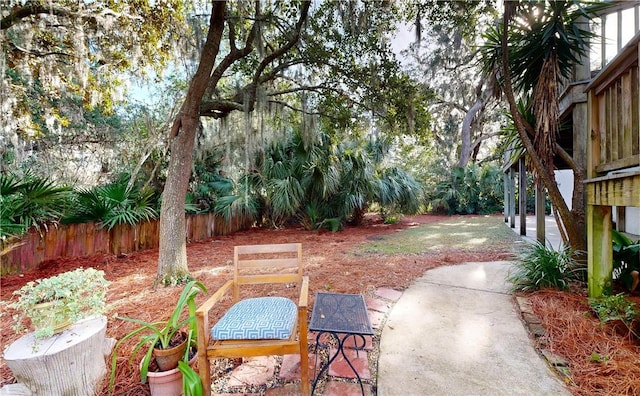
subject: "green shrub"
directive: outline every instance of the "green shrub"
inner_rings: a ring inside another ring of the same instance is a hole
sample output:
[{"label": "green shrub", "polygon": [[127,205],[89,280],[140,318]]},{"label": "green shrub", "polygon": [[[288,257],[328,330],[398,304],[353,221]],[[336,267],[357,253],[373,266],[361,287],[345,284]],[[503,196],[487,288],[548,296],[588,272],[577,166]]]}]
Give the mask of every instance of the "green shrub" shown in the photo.
[{"label": "green shrub", "polygon": [[597,297],[597,298],[589,298],[589,304],[592,310],[595,312],[602,323],[619,320],[623,322],[628,328],[631,328],[634,321],[638,320],[638,311],[634,302],[627,299],[623,293],[614,295]]},{"label": "green shrub", "polygon": [[54,182],[46,178],[42,178],[30,173],[20,176],[16,174],[6,173],[0,173],[0,242],[13,237],[19,237],[33,227],[38,228],[48,223],[55,222],[60,219],[69,203],[70,188],[57,186]]},{"label": "green shrub", "polygon": [[134,186],[128,186],[126,178],[121,178],[113,183],[88,190],[82,190],[76,193],[74,211],[63,219],[65,224],[91,222],[101,222],[103,227],[112,228],[117,224],[134,224],[156,218],[158,213],[155,208],[154,195],[151,190],[138,191]]},{"label": "green shrub", "polygon": [[638,284],[634,285],[634,271],[638,277],[637,272],[640,272],[640,240],[634,241],[630,240],[627,236],[621,233],[616,230],[612,230],[613,256],[613,269],[614,277],[622,281],[629,291],[635,291]]},{"label": "green shrub", "polygon": [[426,190],[426,202],[429,210],[436,213],[457,214],[487,214],[499,212],[503,207],[502,172],[497,166],[490,164],[480,166],[472,164],[464,168],[456,167],[451,170],[450,174],[446,175],[431,188]]},{"label": "green shrub", "polygon": [[508,279],[513,285],[511,290],[524,292],[536,290],[543,288],[553,288],[564,290],[568,288],[570,280],[578,280],[578,275],[582,269],[573,258],[573,253],[568,245],[561,245],[557,251],[539,242],[537,242],[525,248],[515,265],[515,269],[509,274]]}]

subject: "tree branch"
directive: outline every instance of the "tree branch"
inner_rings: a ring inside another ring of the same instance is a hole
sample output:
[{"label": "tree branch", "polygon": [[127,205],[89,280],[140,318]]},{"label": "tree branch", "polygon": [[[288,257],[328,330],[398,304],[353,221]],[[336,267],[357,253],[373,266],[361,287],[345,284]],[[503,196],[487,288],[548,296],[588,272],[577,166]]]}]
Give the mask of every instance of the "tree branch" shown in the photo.
[{"label": "tree branch", "polygon": [[[288,67],[301,61],[283,63],[275,67],[267,73],[262,75],[268,65],[291,49],[298,42],[301,30],[307,17],[310,4],[307,0],[303,5],[300,16],[296,24],[295,29],[288,41],[282,46],[263,58],[256,70],[251,81],[232,97],[227,99],[217,98],[203,101],[200,106],[200,115],[216,118],[222,118],[232,111],[236,110],[243,111],[253,111],[255,107],[256,94],[257,86],[276,78],[280,72]],[[212,73],[208,86],[209,97],[213,97],[213,89],[229,67],[238,60],[249,55],[254,49],[253,45],[258,29],[259,14],[260,10],[258,3],[256,9],[255,21],[245,41],[245,45],[242,49],[230,51]]]},{"label": "tree branch", "polygon": [[10,28],[24,19],[33,16],[42,14],[58,16],[58,17],[79,18],[86,19],[102,17],[109,15],[116,18],[123,16],[132,19],[142,21],[141,16],[134,16],[129,14],[116,12],[109,8],[104,8],[99,11],[95,9],[91,12],[75,12],[63,7],[48,5],[27,3],[26,5],[19,7],[13,7],[12,12],[0,20],[0,30],[5,30]]},{"label": "tree branch", "polygon": [[301,13],[291,37],[287,41],[285,44],[268,55],[264,57],[256,69],[252,82],[248,86],[248,96],[249,103],[245,105],[249,105],[249,110],[253,110],[255,103],[257,87],[260,82],[260,78],[266,67],[276,59],[287,53],[299,40],[301,31],[308,16],[308,13],[311,3],[310,1],[305,1],[302,6]]},{"label": "tree branch", "polygon": [[21,7],[14,7],[10,13],[0,21],[0,30],[6,30],[28,17],[40,14],[50,14],[52,15],[68,17],[76,15],[76,14],[63,7],[51,6],[46,6],[42,4],[32,4],[28,3]]},{"label": "tree branch", "polygon": [[217,119],[226,117],[230,112],[235,111],[244,111],[244,104],[240,102],[234,100],[222,99],[214,99],[212,100],[208,100],[201,103],[199,112],[200,116],[213,117],[211,118]]},{"label": "tree branch", "polygon": [[430,104],[430,107],[439,106],[443,106],[452,107],[456,109],[465,114],[469,111],[468,109],[461,105],[455,102],[446,101],[444,100],[440,100],[442,101],[437,101]]},{"label": "tree branch", "polygon": [[64,56],[68,57],[72,57],[72,55],[71,54],[60,51],[43,52],[30,50],[21,47],[15,44],[16,43],[9,42],[9,45],[21,52],[25,53],[39,57],[44,57],[54,55]]},{"label": "tree branch", "polygon": [[571,156],[557,143],[555,143],[554,149],[554,153],[560,157],[565,163],[567,165],[576,173],[579,173],[580,171],[577,164]]},{"label": "tree branch", "polygon": [[[230,25],[229,34],[229,42],[231,50],[212,72],[208,82],[207,93],[207,97],[213,97],[213,93],[215,88],[227,69],[235,62],[240,59],[249,55],[253,50],[253,43],[255,39],[255,35],[257,34],[257,24],[255,21],[246,39],[244,47],[241,49],[237,49],[235,41],[235,28],[233,24]],[[256,5],[256,20],[258,19],[259,7]]]},{"label": "tree branch", "polygon": [[224,29],[226,2],[220,1],[212,1],[212,11],[209,24],[209,29],[196,72],[189,86],[188,92],[179,112],[176,116],[169,134],[169,141],[178,135],[183,125],[183,117],[197,118],[199,114],[199,107],[201,103],[205,92],[207,88],[206,81],[211,74],[220,46],[221,39]]},{"label": "tree branch", "polygon": [[315,115],[324,117],[335,121],[339,121],[340,119],[339,118],[329,114],[320,112],[312,112],[297,108],[283,101],[270,100],[269,103],[279,104],[280,105],[284,107],[286,107],[294,111],[309,115]]}]

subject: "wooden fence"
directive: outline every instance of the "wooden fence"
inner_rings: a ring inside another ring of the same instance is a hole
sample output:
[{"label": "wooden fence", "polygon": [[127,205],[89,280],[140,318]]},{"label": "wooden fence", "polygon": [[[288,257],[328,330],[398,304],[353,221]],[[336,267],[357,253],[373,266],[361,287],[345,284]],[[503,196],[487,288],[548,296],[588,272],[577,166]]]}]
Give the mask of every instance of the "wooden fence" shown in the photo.
[{"label": "wooden fence", "polygon": [[[81,257],[99,253],[118,254],[133,252],[141,250],[159,248],[159,219],[134,225],[118,225],[110,230],[100,228],[99,224],[91,223],[51,226],[46,229],[32,230],[19,241],[19,245],[0,257],[0,274],[18,273],[23,272],[36,268],[42,262],[63,257]],[[221,235],[226,235],[239,230],[248,228],[249,224],[243,224],[237,221],[228,222],[221,218],[212,214],[201,214],[197,215],[188,215],[186,219],[186,238],[188,242],[194,242]],[[0,245],[0,251],[7,247]]]}]

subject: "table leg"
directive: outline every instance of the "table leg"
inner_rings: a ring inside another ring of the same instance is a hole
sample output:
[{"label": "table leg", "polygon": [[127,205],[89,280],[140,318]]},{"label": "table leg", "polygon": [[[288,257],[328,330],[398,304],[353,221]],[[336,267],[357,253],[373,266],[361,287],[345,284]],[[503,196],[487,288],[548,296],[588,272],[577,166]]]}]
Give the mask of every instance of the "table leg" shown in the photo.
[{"label": "table leg", "polygon": [[[336,332],[319,332],[316,338],[315,354],[317,363],[317,348],[319,346],[328,348],[329,344],[321,344],[319,340],[322,334],[328,334],[336,339],[338,346],[335,354],[328,359],[327,363],[323,365],[318,374],[314,379],[311,394],[312,396],[314,394],[317,383],[319,379],[333,361],[341,354],[356,376],[361,389],[362,395],[364,396],[364,388],[361,377],[345,353],[344,348],[344,343],[351,335],[354,339],[354,349],[358,354],[358,351],[364,349],[366,342],[365,337],[360,334],[346,334],[341,338]],[[363,343],[360,347],[358,344],[358,339]],[[314,375],[315,373],[315,365],[314,366]]]}]

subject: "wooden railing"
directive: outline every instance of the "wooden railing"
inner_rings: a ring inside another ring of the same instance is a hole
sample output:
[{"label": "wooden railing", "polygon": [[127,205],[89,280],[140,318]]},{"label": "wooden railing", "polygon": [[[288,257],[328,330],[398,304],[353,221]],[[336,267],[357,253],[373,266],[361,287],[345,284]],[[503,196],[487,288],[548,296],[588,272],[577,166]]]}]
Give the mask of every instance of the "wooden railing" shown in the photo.
[{"label": "wooden railing", "polygon": [[[25,272],[35,268],[42,262],[63,257],[81,257],[100,253],[115,254],[129,253],[141,250],[159,248],[159,220],[154,220],[131,226],[127,225],[118,225],[109,231],[95,223],[90,223],[50,226],[45,229],[32,230],[27,234],[11,248],[7,246],[0,246],[0,250],[5,249],[10,250],[0,257],[0,274]],[[212,214],[187,215],[186,222],[186,242],[194,242],[221,235],[226,235],[239,230],[247,228],[251,225],[235,221],[228,222],[221,218]]]},{"label": "wooden railing", "polygon": [[626,207],[640,207],[640,88],[638,55],[640,51],[640,32],[625,47],[593,80],[587,87],[589,112],[589,136],[587,144],[586,214],[587,234],[589,297],[596,297],[613,292],[612,285],[613,262],[612,253],[613,208],[616,208],[618,227],[624,218],[619,216],[625,213]]},{"label": "wooden railing", "polygon": [[638,68],[638,57],[640,42],[640,33],[638,33],[618,56],[591,82],[587,88],[590,98],[591,126],[591,160],[588,166],[588,177],[592,178],[608,172],[640,165],[640,100]]},{"label": "wooden railing", "polygon": [[[590,25],[593,33],[600,37],[589,39],[589,49],[579,63],[575,65],[571,75],[567,78],[561,78],[559,85],[560,98],[559,107],[560,118],[562,119],[570,113],[574,105],[578,103],[585,103],[587,100],[584,89],[594,75],[599,71],[604,69],[608,62],[614,59],[616,55],[622,52],[625,45],[632,36],[640,32],[640,3],[636,1],[624,1],[613,4],[598,13]],[[585,17],[583,28],[588,29],[589,23]]]}]

